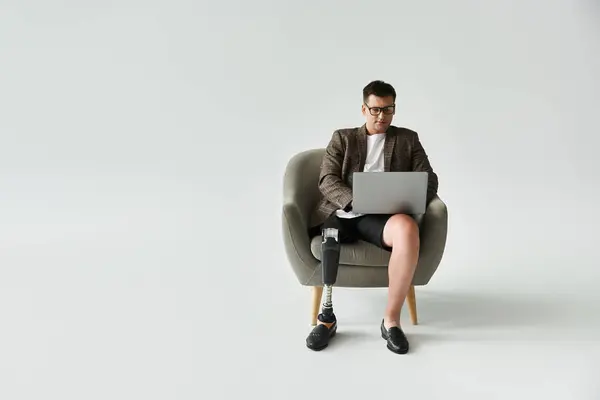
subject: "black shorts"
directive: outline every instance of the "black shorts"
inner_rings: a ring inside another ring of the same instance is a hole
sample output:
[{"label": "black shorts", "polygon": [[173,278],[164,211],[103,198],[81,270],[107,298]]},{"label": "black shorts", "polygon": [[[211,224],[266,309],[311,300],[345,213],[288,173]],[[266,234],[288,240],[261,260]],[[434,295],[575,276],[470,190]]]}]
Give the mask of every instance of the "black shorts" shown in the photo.
[{"label": "black shorts", "polygon": [[323,229],[330,228],[334,228],[338,229],[340,243],[353,243],[359,240],[363,240],[390,252],[393,249],[384,243],[383,236],[384,228],[387,222],[392,215],[382,214],[370,214],[352,218],[339,218],[334,212],[322,225],[312,228],[309,234],[311,239],[321,235]]}]

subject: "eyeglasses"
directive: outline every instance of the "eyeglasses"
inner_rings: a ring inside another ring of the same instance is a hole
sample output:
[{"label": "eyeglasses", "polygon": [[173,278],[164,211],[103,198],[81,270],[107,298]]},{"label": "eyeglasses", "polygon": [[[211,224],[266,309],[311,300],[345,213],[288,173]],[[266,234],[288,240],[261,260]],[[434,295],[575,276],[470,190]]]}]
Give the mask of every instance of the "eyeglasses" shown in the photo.
[{"label": "eyeglasses", "polygon": [[364,105],[368,108],[371,115],[376,116],[380,114],[382,111],[385,115],[389,115],[394,113],[395,109],[395,104],[385,107],[370,107],[366,104]]}]

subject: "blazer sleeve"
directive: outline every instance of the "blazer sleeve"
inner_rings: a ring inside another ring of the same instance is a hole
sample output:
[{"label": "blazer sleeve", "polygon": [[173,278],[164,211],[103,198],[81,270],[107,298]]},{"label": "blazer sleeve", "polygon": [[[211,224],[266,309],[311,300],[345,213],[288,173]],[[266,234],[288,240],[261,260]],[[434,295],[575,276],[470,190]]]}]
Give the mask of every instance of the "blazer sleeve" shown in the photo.
[{"label": "blazer sleeve", "polygon": [[325,150],[325,153],[322,161],[319,179],[319,190],[326,199],[341,209],[349,210],[352,202],[352,189],[342,180],[342,168],[345,152],[345,146],[340,132],[335,130],[330,141]]},{"label": "blazer sleeve", "polygon": [[428,173],[427,202],[428,204],[437,194],[439,183],[437,174],[434,171],[430,163],[429,158],[419,138],[418,134],[414,131],[413,137],[411,163],[413,171],[422,171]]}]

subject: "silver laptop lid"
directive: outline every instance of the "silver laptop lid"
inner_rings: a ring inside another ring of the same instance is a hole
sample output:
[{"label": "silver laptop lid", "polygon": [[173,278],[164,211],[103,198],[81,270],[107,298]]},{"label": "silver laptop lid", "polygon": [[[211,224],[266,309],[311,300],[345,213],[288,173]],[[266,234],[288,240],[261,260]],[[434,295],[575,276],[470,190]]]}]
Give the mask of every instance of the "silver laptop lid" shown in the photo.
[{"label": "silver laptop lid", "polygon": [[353,177],[353,211],[358,213],[369,214],[423,214],[426,210],[426,201],[428,181],[428,172],[354,172]]}]

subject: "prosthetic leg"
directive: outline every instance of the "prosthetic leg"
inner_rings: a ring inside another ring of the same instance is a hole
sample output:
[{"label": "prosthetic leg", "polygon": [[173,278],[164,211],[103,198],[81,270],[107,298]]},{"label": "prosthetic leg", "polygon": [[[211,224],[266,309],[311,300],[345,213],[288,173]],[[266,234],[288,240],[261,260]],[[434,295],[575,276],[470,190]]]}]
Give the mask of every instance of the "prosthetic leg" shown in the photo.
[{"label": "prosthetic leg", "polygon": [[335,228],[323,228],[322,233],[323,242],[321,246],[322,258],[322,279],[325,290],[325,299],[323,303],[321,312],[318,316],[318,320],[317,324],[310,333],[306,340],[307,347],[313,350],[321,350],[328,346],[330,338],[334,336],[337,330],[337,320],[333,310],[332,295],[332,288],[336,281],[338,270],[340,253],[339,230]]}]

